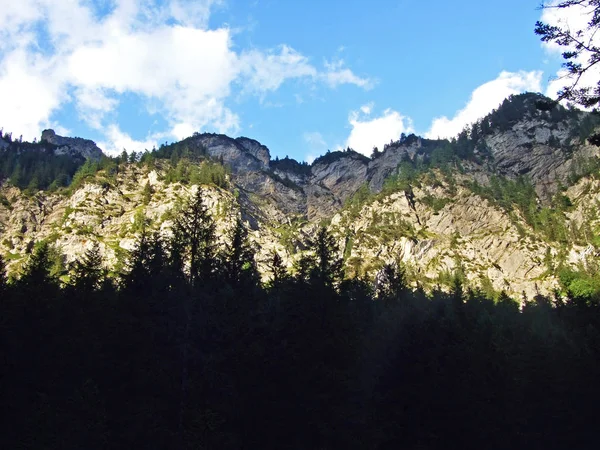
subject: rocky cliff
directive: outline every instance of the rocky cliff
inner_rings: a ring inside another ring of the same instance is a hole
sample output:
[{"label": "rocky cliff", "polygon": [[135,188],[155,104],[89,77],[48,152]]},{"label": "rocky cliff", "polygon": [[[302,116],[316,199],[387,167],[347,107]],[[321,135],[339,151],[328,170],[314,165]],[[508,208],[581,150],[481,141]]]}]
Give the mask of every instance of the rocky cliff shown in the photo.
[{"label": "rocky cliff", "polygon": [[[352,151],[327,153],[309,165],[286,159],[271,160],[269,149],[255,140],[214,134],[196,134],[178,144],[184,154],[203,155],[200,161],[193,160],[188,164],[202,164],[207,158],[229,167],[229,188],[202,187],[222,235],[239,213],[252,228],[251,238],[255,242],[261,267],[273,251],[279,252],[290,267],[301,253],[303,240],[312,234],[318,223],[328,223],[343,252],[348,275],[371,276],[386,263],[402,260],[414,283],[430,288],[446,284],[457,275],[470,285],[530,296],[557,288],[556,267],[559,263],[576,267],[597,253],[600,197],[598,149],[586,143],[585,138],[597,123],[586,113],[561,109],[555,112],[537,111],[533,105],[540,96],[529,94],[510,101],[511,114],[496,111],[452,141],[424,139],[416,136],[403,136],[371,159]],[[51,240],[64,255],[68,265],[94,241],[99,241],[108,265],[118,270],[143,225],[169,234],[172,215],[196,187],[192,183],[168,181],[169,159],[155,164],[129,163],[110,176],[102,170],[75,189],[25,194],[5,181],[0,188],[0,252],[6,256],[11,272],[17,272],[38,240]],[[92,159],[99,158],[99,150],[92,141],[57,136],[52,130],[45,130],[41,141]]]},{"label": "rocky cliff", "polygon": [[103,154],[101,149],[92,141],[87,139],[58,136],[52,129],[46,129],[42,133],[40,142],[46,142],[57,147],[55,151],[56,154],[66,154],[72,156],[82,156],[87,159],[99,160]]}]

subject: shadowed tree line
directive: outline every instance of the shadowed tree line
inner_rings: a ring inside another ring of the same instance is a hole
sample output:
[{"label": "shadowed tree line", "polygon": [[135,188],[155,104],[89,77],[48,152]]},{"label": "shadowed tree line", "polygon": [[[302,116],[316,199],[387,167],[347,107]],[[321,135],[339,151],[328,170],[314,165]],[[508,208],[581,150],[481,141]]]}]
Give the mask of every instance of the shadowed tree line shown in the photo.
[{"label": "shadowed tree line", "polygon": [[216,243],[215,226],[199,192],[177,216],[171,239],[143,231],[131,256],[127,270],[117,282],[106,277],[97,243],[75,264],[70,284],[62,287],[53,276],[49,246],[40,244],[18,280],[6,280],[4,263],[0,260],[0,347],[2,362],[0,396],[6,414],[0,430],[0,446],[12,449],[134,449],[314,449],[543,448],[592,447],[598,443],[596,409],[600,399],[600,317],[597,297],[553,299],[538,296],[521,307],[504,294],[494,301],[456,282],[451,292],[410,290],[401,267],[387,266],[375,280],[346,279],[335,241],[324,228],[306,246],[310,249],[290,274],[277,254],[272,256],[270,281],[262,286],[243,222],[236,221],[224,246]]}]

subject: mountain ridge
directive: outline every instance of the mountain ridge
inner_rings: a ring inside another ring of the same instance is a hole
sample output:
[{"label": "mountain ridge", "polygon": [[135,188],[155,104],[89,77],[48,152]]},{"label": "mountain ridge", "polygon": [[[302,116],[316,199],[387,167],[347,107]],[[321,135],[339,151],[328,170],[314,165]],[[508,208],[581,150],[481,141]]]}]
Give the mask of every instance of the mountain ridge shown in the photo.
[{"label": "mountain ridge", "polygon": [[[515,294],[553,291],[560,286],[559,266],[576,268],[600,229],[599,219],[593,210],[600,205],[600,189],[594,177],[598,175],[598,148],[587,144],[585,138],[598,124],[592,114],[557,107],[557,112],[536,110],[537,93],[513,97],[453,140],[431,140],[412,135],[399,137],[370,158],[353,151],[329,152],[308,165],[289,158],[271,160],[268,148],[252,138],[200,133],[142,155],[90,158],[73,173],[70,183],[40,192],[31,182],[18,190],[5,181],[0,188],[0,253],[8,255],[10,269],[17,272],[36,242],[50,239],[65,255],[67,266],[94,240],[99,240],[108,265],[117,271],[144,226],[168,234],[172,215],[197,185],[202,185],[223,236],[234,215],[240,214],[252,230],[251,236],[258,249],[257,257],[264,276],[269,253],[276,252],[292,267],[303,252],[304,244],[319,224],[327,224],[343,250],[348,275],[372,277],[384,264],[401,259],[415,283],[432,288],[459,274],[467,284],[488,286]],[[9,158],[11,147],[40,152],[46,144],[52,154],[55,146],[45,140],[37,144],[15,143],[0,150],[0,157]],[[71,138],[53,137],[76,146],[84,141]],[[547,255],[560,261],[550,269]]]}]

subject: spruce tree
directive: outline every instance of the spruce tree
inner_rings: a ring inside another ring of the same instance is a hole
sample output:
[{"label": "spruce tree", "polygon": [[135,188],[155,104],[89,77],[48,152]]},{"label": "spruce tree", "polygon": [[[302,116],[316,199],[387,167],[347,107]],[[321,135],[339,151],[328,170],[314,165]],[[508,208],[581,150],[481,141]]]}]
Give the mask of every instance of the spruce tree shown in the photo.
[{"label": "spruce tree", "polygon": [[375,292],[378,299],[385,300],[397,300],[407,291],[406,276],[404,268],[397,262],[393,264],[386,264],[377,274],[375,282]]},{"label": "spruce tree", "polygon": [[142,194],[143,199],[142,197],[143,203],[144,205],[148,205],[152,199],[153,189],[149,182],[146,182]]},{"label": "spruce tree", "polygon": [[52,275],[52,269],[53,263],[51,259],[51,248],[47,242],[42,241],[35,250],[26,266],[23,274],[19,280],[19,284],[27,289],[32,289],[43,293],[45,288],[53,288],[57,287],[57,281]]},{"label": "spruce tree", "polygon": [[105,272],[102,266],[102,260],[99,243],[95,241],[90,249],[87,249],[80,259],[76,261],[75,265],[73,282],[76,288],[88,291],[99,289],[103,282]]},{"label": "spruce tree", "polygon": [[188,279],[192,286],[196,285],[200,279],[207,281],[215,276],[216,262],[216,251],[215,246],[216,234],[216,225],[203,200],[202,191],[199,187],[195,194],[189,201],[184,209],[179,212],[173,226],[173,240],[172,247],[176,249],[182,259],[182,263],[188,263],[189,269]]},{"label": "spruce tree", "polygon": [[248,231],[239,217],[230,233],[229,243],[226,246],[223,255],[224,274],[227,281],[233,286],[256,284],[259,277],[254,257],[254,251],[248,239]]},{"label": "spruce tree", "polygon": [[7,288],[7,284],[6,265],[4,259],[1,254],[0,256],[0,293],[5,292]]},{"label": "spruce tree", "polygon": [[272,275],[270,283],[270,287],[275,287],[279,286],[289,278],[287,270],[283,263],[283,259],[281,257],[277,252],[273,252],[270,259],[269,269]]},{"label": "spruce tree", "polygon": [[325,227],[321,227],[318,232],[316,239],[313,244],[317,263],[316,274],[319,280],[328,287],[337,287],[343,278],[343,260],[339,255],[340,253],[339,248],[334,238]]},{"label": "spruce tree", "polygon": [[126,289],[136,292],[142,292],[148,289],[150,280],[149,267],[149,263],[151,259],[151,247],[150,236],[144,227],[130,255],[127,272],[123,276],[123,283]]},{"label": "spruce tree", "polygon": [[343,259],[338,255],[340,254],[339,247],[334,238],[325,227],[321,227],[318,231],[316,237],[307,242],[308,251],[299,260],[296,265],[296,279],[325,286],[331,288],[337,288],[343,279]]}]

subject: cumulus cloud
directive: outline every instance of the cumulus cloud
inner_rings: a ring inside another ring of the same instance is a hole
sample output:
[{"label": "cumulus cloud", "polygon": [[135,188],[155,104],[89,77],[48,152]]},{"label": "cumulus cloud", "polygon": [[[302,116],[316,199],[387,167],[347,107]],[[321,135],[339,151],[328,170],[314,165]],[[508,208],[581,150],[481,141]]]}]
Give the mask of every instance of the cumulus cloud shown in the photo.
[{"label": "cumulus cloud", "polygon": [[17,2],[8,2],[0,8],[0,96],[4,104],[0,111],[0,126],[31,139],[39,135],[41,129],[52,125],[52,115],[67,103],[72,102],[81,119],[90,126],[105,133],[108,148],[120,148],[123,142],[138,146],[137,141],[128,141],[125,133],[109,124],[115,119],[110,117],[124,95],[135,95],[148,105],[149,112],[162,115],[169,127],[162,133],[180,139],[208,127],[221,132],[237,132],[241,119],[226,105],[233,89],[239,87],[245,91],[262,96],[277,89],[289,79],[301,79],[334,87],[340,84],[351,84],[366,88],[369,81],[355,75],[341,63],[318,68],[304,55],[286,44],[270,50],[236,51],[232,39],[232,31],[226,26],[215,29],[207,28],[211,10],[221,0],[119,0],[102,4],[105,10],[98,10],[94,2],[66,0],[21,0]]},{"label": "cumulus cloud", "polygon": [[129,152],[136,151],[136,152],[150,150],[155,147],[158,148],[158,136],[154,136],[144,140],[135,140],[127,133],[122,131],[119,126],[115,124],[111,124],[106,129],[106,141],[98,142],[97,144],[99,148],[108,153],[114,155],[119,154],[124,150]]},{"label": "cumulus cloud", "polygon": [[409,133],[413,132],[412,120],[391,109],[386,109],[383,114],[377,117],[371,117],[373,104],[369,104],[361,106],[360,111],[352,111],[348,119],[352,129],[346,143],[346,145],[363,154],[370,156],[375,145],[382,151],[384,144],[388,143],[392,140],[396,140],[400,138],[401,133]]},{"label": "cumulus cloud", "polygon": [[27,140],[39,136],[41,127],[49,125],[51,113],[59,107],[61,103],[69,98],[61,86],[61,77],[54,61],[34,57],[21,48],[12,52],[2,60],[0,67],[0,96],[2,103],[0,110],[0,127],[17,134],[22,134]]},{"label": "cumulus cloud", "polygon": [[507,97],[527,91],[539,92],[541,88],[541,79],[542,73],[538,71],[526,72],[522,71],[514,73],[504,71],[494,80],[488,82],[476,88],[471,95],[470,99],[465,107],[456,112],[453,118],[439,117],[434,119],[426,137],[433,139],[438,138],[448,138],[455,137],[466,126],[483,117],[497,107]]},{"label": "cumulus cloud", "polygon": [[277,90],[286,79],[290,79],[307,77],[311,78],[317,76],[317,70],[309,62],[308,58],[287,45],[283,45],[276,49],[265,53],[257,50],[248,51],[241,56],[240,60],[242,73],[246,75],[247,79],[246,89],[256,92],[264,92]]}]

